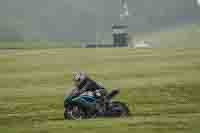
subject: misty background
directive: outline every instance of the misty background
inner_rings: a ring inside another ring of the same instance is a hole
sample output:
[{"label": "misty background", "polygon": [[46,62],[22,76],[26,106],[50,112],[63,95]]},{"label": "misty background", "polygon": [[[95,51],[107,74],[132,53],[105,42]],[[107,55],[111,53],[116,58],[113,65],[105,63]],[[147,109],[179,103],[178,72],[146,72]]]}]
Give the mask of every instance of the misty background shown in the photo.
[{"label": "misty background", "polygon": [[[120,0],[0,0],[0,40],[58,40],[79,41],[84,40],[89,41],[93,41],[97,39],[98,36],[101,39],[105,38],[111,34],[111,25],[119,23],[120,17],[119,18],[120,10]],[[195,0],[128,0],[128,5],[130,16],[127,21],[129,27],[129,31],[133,33],[146,32],[153,32],[167,29],[171,29],[182,26],[188,24],[200,23],[200,7],[198,7]]]}]

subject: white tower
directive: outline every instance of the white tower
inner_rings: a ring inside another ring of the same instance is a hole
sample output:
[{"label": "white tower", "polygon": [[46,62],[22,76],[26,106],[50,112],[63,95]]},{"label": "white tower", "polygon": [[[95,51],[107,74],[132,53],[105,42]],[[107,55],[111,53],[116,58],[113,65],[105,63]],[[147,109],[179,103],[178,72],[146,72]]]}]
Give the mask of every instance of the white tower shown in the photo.
[{"label": "white tower", "polygon": [[121,1],[120,10],[120,23],[118,24],[113,24],[112,27],[113,42],[113,46],[116,47],[128,47],[128,26],[126,21],[128,16],[129,16],[127,1],[128,0],[119,0]]},{"label": "white tower", "polygon": [[197,0],[197,5],[200,6],[200,0]]},{"label": "white tower", "polygon": [[120,16],[120,20],[124,20],[125,18],[129,16],[128,6],[127,1],[128,0],[121,0],[121,9],[120,13],[121,11]]}]

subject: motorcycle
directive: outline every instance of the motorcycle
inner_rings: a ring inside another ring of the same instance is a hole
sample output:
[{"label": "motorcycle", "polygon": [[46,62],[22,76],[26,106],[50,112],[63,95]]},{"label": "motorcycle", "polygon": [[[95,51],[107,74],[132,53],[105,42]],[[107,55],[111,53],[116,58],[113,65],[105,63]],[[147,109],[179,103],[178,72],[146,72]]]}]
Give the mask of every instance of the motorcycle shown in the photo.
[{"label": "motorcycle", "polygon": [[112,97],[113,99],[118,93],[119,95],[119,90],[114,89],[107,95],[100,99],[96,98],[94,95],[86,93],[87,94],[76,95],[76,90],[73,90],[69,95],[65,96],[64,101],[64,119],[69,120],[77,120],[93,118],[100,117],[126,117],[130,115],[130,112],[128,107],[125,103],[118,101],[112,101]]}]

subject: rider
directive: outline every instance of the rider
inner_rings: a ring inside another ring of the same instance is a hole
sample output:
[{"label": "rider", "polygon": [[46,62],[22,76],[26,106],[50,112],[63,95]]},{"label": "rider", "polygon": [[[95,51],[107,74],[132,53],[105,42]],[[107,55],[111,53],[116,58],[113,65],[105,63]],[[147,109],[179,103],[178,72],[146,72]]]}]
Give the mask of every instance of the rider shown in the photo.
[{"label": "rider", "polygon": [[86,92],[91,92],[97,99],[101,98],[100,99],[106,95],[107,93],[106,89],[98,84],[93,80],[89,77],[88,76],[86,73],[82,72],[74,72],[73,75],[73,79],[75,86],[77,90],[77,95],[80,95]]},{"label": "rider", "polygon": [[[105,88],[100,85],[93,80],[87,75],[83,72],[74,72],[73,75],[73,80],[75,87],[73,91],[74,92],[76,92],[72,94],[75,96],[84,95],[91,95],[95,97],[96,98],[96,102],[95,106],[88,106],[89,112],[90,113],[95,113],[101,116],[101,115],[103,116],[109,102],[108,98],[111,97],[114,93],[112,93],[108,95],[108,94]],[[120,90],[116,89],[114,90],[115,94],[117,92]]]},{"label": "rider", "polygon": [[101,115],[102,111],[103,113],[104,108],[102,108],[102,106],[105,101],[106,104],[106,100],[105,97],[107,94],[107,93],[106,89],[98,84],[87,75],[83,72],[74,72],[73,75],[73,79],[76,89],[75,87],[76,93],[75,95],[83,95],[81,94],[91,95],[95,97],[97,102],[96,101],[96,106],[91,106],[89,107],[91,112],[96,112],[96,111]]}]

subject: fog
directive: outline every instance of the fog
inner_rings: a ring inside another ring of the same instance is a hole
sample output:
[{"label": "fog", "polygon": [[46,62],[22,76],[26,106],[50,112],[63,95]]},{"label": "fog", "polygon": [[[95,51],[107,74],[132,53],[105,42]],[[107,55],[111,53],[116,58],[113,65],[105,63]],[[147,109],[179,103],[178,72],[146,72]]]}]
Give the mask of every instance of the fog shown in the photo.
[{"label": "fog", "polygon": [[[107,34],[111,33],[111,25],[119,23],[120,17],[119,18],[120,10],[120,0],[0,0],[0,39],[12,39],[35,40],[66,40],[73,41],[86,40],[91,41],[96,39],[96,34],[100,35]],[[180,27],[185,24],[196,23],[200,22],[200,9],[197,5],[195,0],[128,0],[128,5],[130,16],[127,21],[129,28],[130,32],[143,32],[154,31],[176,27]]]}]

